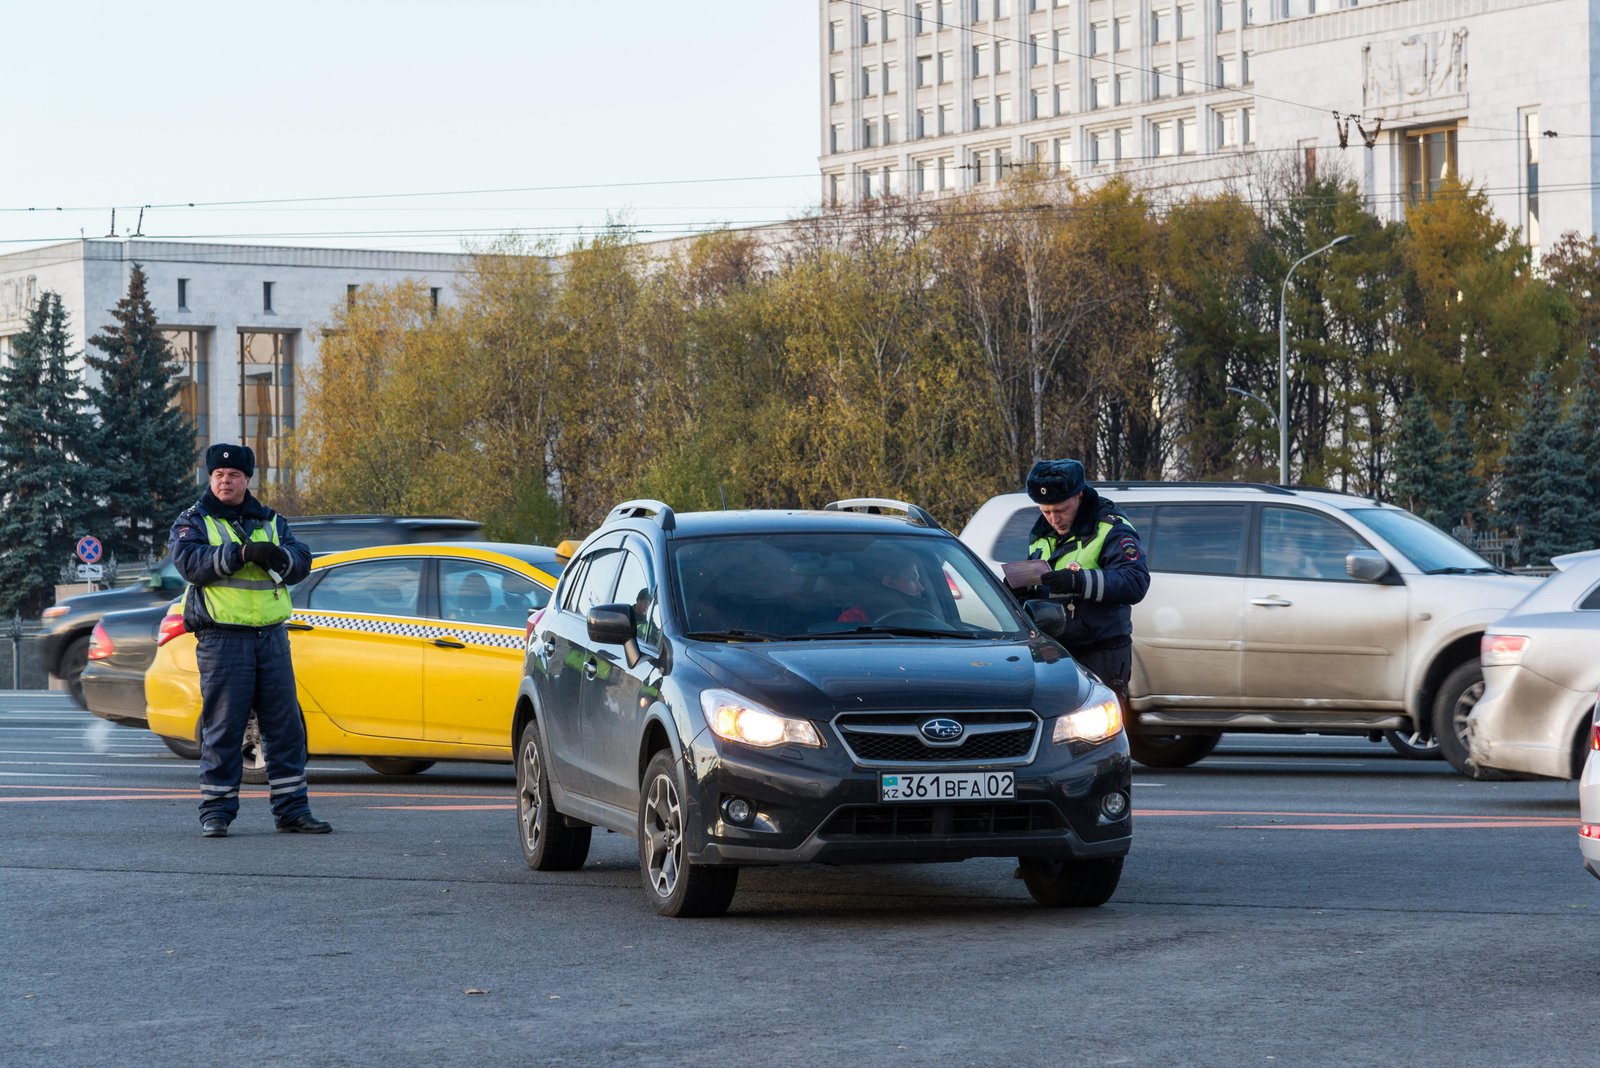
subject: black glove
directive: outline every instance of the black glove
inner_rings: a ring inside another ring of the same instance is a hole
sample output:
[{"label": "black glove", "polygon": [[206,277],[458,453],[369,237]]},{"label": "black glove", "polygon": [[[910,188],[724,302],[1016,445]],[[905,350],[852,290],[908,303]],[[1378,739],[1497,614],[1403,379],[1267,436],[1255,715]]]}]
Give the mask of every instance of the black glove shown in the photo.
[{"label": "black glove", "polygon": [[246,544],[242,551],[244,562],[253,563],[265,569],[277,571],[281,574],[288,570],[290,559],[286,551],[282,548],[269,542],[253,541]]},{"label": "black glove", "polygon": [[1071,569],[1057,569],[1049,572],[1041,579],[1041,584],[1053,594],[1072,596],[1082,596],[1086,586],[1085,576],[1081,570]]}]

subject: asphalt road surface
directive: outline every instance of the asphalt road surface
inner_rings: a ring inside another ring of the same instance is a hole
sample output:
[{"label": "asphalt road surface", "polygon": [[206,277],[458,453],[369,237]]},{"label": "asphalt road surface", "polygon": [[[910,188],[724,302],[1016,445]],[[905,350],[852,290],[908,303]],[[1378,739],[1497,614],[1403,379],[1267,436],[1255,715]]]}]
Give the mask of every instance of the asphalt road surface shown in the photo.
[{"label": "asphalt road surface", "polygon": [[1470,783],[1439,763],[1409,762],[1362,738],[1236,738],[1194,769],[1135,772],[1136,840],[1117,896],[1099,910],[1055,911],[1034,907],[1009,863],[746,870],[729,916],[714,920],[661,920],[643,900],[632,839],[600,834],[582,872],[531,873],[518,855],[511,769],[489,765],[439,766],[417,778],[383,778],[354,760],[312,763],[313,809],[336,827],[332,836],[275,835],[262,788],[249,788],[229,839],[198,837],[194,765],[175,758],[148,732],[107,725],[52,696],[0,693],[0,1064],[769,1065],[1592,1065],[1600,1059],[1594,1013],[1600,1002],[1600,884],[1580,868],[1572,783]]}]

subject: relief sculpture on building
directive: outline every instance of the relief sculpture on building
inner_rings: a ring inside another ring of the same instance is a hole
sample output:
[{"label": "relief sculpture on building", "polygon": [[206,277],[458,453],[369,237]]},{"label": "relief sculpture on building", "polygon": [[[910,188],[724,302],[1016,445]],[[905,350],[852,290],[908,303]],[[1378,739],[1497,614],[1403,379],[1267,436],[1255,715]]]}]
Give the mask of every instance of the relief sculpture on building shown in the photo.
[{"label": "relief sculpture on building", "polygon": [[0,324],[20,324],[25,322],[38,298],[36,276],[30,274],[22,277],[0,278]]},{"label": "relief sculpture on building", "polygon": [[1364,68],[1363,109],[1368,110],[1423,103],[1434,98],[1453,96],[1466,91],[1466,28],[1431,31],[1366,44],[1363,49]]}]

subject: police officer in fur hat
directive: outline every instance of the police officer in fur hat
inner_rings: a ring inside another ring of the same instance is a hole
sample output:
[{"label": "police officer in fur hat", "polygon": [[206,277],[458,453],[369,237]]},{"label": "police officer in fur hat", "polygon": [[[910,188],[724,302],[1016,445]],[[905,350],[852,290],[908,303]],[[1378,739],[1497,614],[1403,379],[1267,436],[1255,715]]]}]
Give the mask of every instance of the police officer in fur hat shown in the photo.
[{"label": "police officer in fur hat", "polygon": [[327,834],[332,827],[311,814],[305,773],[306,745],[285,624],[292,612],[288,587],[310,572],[311,551],[294,537],[286,521],[256,499],[247,488],[256,463],[252,449],[240,444],[214,444],[206,450],[207,489],[198,502],[179,516],[171,530],[168,546],[177,569],[187,582],[182,608],[186,627],[196,635],[201,687],[201,834],[206,837],[225,837],[238,812],[245,732],[253,708],[262,736],[272,813],[278,832]]},{"label": "police officer in fur hat", "polygon": [[1146,558],[1137,532],[1108,499],[1086,484],[1084,466],[1075,459],[1037,461],[1027,475],[1026,490],[1041,511],[1029,535],[1029,559],[1043,562],[1049,569],[1035,584],[1018,589],[1021,596],[1044,596],[1065,602],[1068,615],[1066,628],[1058,639],[1083,667],[1097,675],[1116,693],[1131,733],[1135,722],[1128,705],[1127,687],[1131,672],[1131,606],[1144,599],[1150,580]]}]

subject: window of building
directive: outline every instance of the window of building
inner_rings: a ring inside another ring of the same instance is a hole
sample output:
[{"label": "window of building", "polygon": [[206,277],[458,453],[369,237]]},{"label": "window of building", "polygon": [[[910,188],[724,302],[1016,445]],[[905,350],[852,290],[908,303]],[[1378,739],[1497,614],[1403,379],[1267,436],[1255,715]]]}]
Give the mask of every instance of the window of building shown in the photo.
[{"label": "window of building", "polygon": [[861,194],[863,199],[869,200],[877,198],[883,194],[882,173],[875,169],[866,169],[861,172]]},{"label": "window of building", "polygon": [[258,484],[284,481],[283,448],[295,424],[294,332],[241,330],[239,334],[239,361],[241,440],[252,447],[256,457]]},{"label": "window of building", "polygon": [[944,103],[939,106],[939,131],[940,135],[958,132],[956,121],[955,105],[951,103]]},{"label": "window of building", "polygon": [[[175,370],[174,376],[178,389],[175,404],[195,429],[197,454],[202,454],[210,443],[209,396],[210,331],[191,329],[165,329],[160,332],[169,345]],[[197,474],[203,473],[197,465]]]},{"label": "window of building", "polygon": [[874,11],[860,15],[861,37],[861,43],[865,46],[876,44],[881,40],[881,17],[879,12]]},{"label": "window of building", "polygon": [[848,146],[846,142],[845,127],[844,123],[835,123],[830,126],[829,143],[829,153],[837,153],[848,150]]},{"label": "window of building", "polygon": [[1115,96],[1117,104],[1126,104],[1134,102],[1136,98],[1135,87],[1135,74],[1130,71],[1119,71],[1115,76],[1114,82],[1115,86]]},{"label": "window of building", "polygon": [[973,99],[973,129],[991,128],[994,124],[994,107],[991,99],[986,97]]},{"label": "window of building", "polygon": [[954,156],[946,156],[939,159],[939,186],[941,190],[947,191],[956,188],[956,169]]},{"label": "window of building", "polygon": [[913,173],[916,193],[927,193],[935,191],[937,178],[936,176],[937,164],[935,160],[925,159],[918,159],[913,162]]},{"label": "window of building", "polygon": [[829,22],[828,39],[830,52],[839,52],[843,50],[846,44],[844,25],[842,21],[837,20]]},{"label": "window of building", "polygon": [[940,0],[939,7],[939,21],[940,27],[949,27],[957,25],[955,0]]},{"label": "window of building", "polygon": [[1216,0],[1216,7],[1217,27],[1219,31],[1229,31],[1238,29],[1240,24],[1240,0]]},{"label": "window of building", "polygon": [[1408,131],[1404,135],[1404,168],[1408,202],[1412,204],[1431,199],[1445,180],[1456,172],[1456,128],[1452,126]]},{"label": "window of building", "polygon": [[1111,84],[1109,75],[1100,75],[1092,78],[1090,83],[1089,106],[1092,110],[1109,106],[1111,102]]},{"label": "window of building", "polygon": [[889,195],[898,196],[902,194],[903,190],[902,172],[895,166],[885,165],[883,169],[883,175],[885,186]]},{"label": "window of building", "polygon": [[883,65],[883,93],[888,94],[896,94],[899,86],[898,63],[891,60]]},{"label": "window of building", "polygon": [[1176,38],[1174,10],[1170,7],[1152,11],[1151,26],[1152,43],[1157,44],[1170,42]]},{"label": "window of building", "polygon": [[268,281],[263,283],[263,313],[274,313],[273,302],[273,291],[275,283]]},{"label": "window of building", "polygon": [[1237,148],[1253,142],[1253,108],[1244,107],[1217,112],[1217,139],[1219,148]]},{"label": "window of building", "polygon": [[936,26],[933,0],[920,0],[915,4],[913,19],[914,23],[913,27],[915,35],[920,35],[932,32]]},{"label": "window of building", "polygon": [[995,160],[996,180],[1002,180],[1010,175],[1014,169],[1014,162],[1011,151],[1008,147],[1000,147],[995,150]]},{"label": "window of building", "polygon": [[990,46],[987,44],[973,45],[971,51],[972,75],[975,77],[987,75],[992,73],[990,54]]},{"label": "window of building", "polygon": [[1253,83],[1253,75],[1252,71],[1253,59],[1253,52],[1247,50],[1242,52],[1241,57],[1241,84],[1249,85]]},{"label": "window of building", "polygon": [[843,72],[835,71],[829,73],[829,103],[843,103],[846,99],[845,76]]},{"label": "window of building", "polygon": [[1054,144],[1055,151],[1054,155],[1057,167],[1064,171],[1070,169],[1071,153],[1070,138],[1066,137],[1056,138]]},{"label": "window of building", "polygon": [[1109,24],[1103,20],[1090,23],[1089,31],[1090,55],[1106,55],[1110,47],[1110,31]]},{"label": "window of building", "polygon": [[1176,123],[1174,119],[1164,119],[1151,122],[1151,150],[1153,155],[1159,157],[1172,156],[1177,154],[1177,138]]},{"label": "window of building", "polygon": [[1118,51],[1131,49],[1134,45],[1131,16],[1124,15],[1116,17],[1113,21],[1113,48]]},{"label": "window of building", "polygon": [[179,278],[177,281],[177,307],[179,311],[188,311],[187,299],[189,278]]},{"label": "window of building", "polygon": [[877,119],[867,119],[862,122],[862,134],[860,143],[862,148],[871,148],[879,146]]},{"label": "window of building", "polygon": [[1178,64],[1177,93],[1181,95],[1198,92],[1202,87],[1199,80],[1196,60],[1181,60]]},{"label": "window of building", "polygon": [[917,56],[915,63],[915,83],[918,88],[934,85],[935,74],[934,57],[932,53]]},{"label": "window of building", "polygon": [[1042,173],[1052,165],[1052,148],[1050,140],[1036,140],[1027,142],[1026,152],[1027,156],[1026,161],[1033,172]]},{"label": "window of building", "polygon": [[1010,94],[1001,94],[996,96],[995,113],[996,125],[1012,125],[1016,120],[1013,98]]},{"label": "window of building", "polygon": [[885,145],[890,145],[898,143],[902,140],[900,130],[899,114],[890,113],[884,116],[883,123],[883,140]]},{"label": "window of building", "polygon": [[992,168],[988,167],[987,151],[976,151],[971,156],[970,170],[973,185],[983,185],[992,178]]},{"label": "window of building", "polygon": [[835,206],[840,205],[843,188],[843,174],[830,174],[826,176],[827,199],[828,205]]},{"label": "window of building", "polygon": [[352,309],[356,306],[357,291],[359,287],[355,284],[348,284],[346,296],[347,302],[347,308]]},{"label": "window of building", "polygon": [[1183,3],[1176,6],[1177,35],[1179,39],[1190,39],[1194,37],[1200,28],[1194,3]]},{"label": "window of building", "polygon": [[947,50],[939,52],[939,80],[941,84],[947,84],[953,81],[955,73],[955,63],[953,50]]},{"label": "window of building", "polygon": [[1054,89],[1056,115],[1067,115],[1073,110],[1072,87],[1070,83],[1058,83]]},{"label": "window of building", "polygon": [[991,6],[993,13],[993,18],[998,19],[1009,17],[1011,10],[1011,0],[992,0]]},{"label": "window of building", "polygon": [[1532,251],[1536,263],[1541,243],[1539,170],[1541,147],[1541,122],[1538,112],[1525,112],[1523,118],[1525,138],[1525,168],[1524,181],[1526,192],[1526,227],[1525,240]]},{"label": "window of building", "polygon": [[1178,118],[1178,150],[1180,154],[1195,154],[1199,149],[1199,126],[1198,121],[1193,115]]},{"label": "window of building", "polygon": [[431,314],[436,316],[440,306],[441,294],[441,287],[431,287],[429,291],[430,295],[430,306]]},{"label": "window of building", "polygon": [[934,135],[936,131],[933,108],[919,108],[916,115],[915,137],[919,139],[926,138]]},{"label": "window of building", "polygon": [[861,67],[862,96],[867,97],[873,97],[879,94],[881,86],[881,69],[878,65],[874,64]]},{"label": "window of building", "polygon": [[1153,67],[1152,88],[1153,97],[1157,99],[1174,96],[1175,86],[1173,68],[1171,64],[1158,64]]},{"label": "window of building", "polygon": [[1051,113],[1051,102],[1052,90],[1046,87],[1031,89],[1029,119],[1034,120],[1049,117]]},{"label": "window of building", "polygon": [[1133,131],[1132,127],[1119,127],[1114,132],[1114,139],[1115,157],[1118,162],[1133,158],[1135,153],[1134,146]]},{"label": "window of building", "polygon": [[1049,32],[1031,34],[1029,42],[1029,65],[1034,67],[1048,64],[1054,60],[1050,43],[1051,38]]},{"label": "window of building", "polygon": [[1217,86],[1235,86],[1239,85],[1238,68],[1238,59],[1235,54],[1229,53],[1217,57]]},{"label": "window of building", "polygon": [[1003,73],[1013,69],[1013,44],[1009,41],[1000,41],[995,44],[995,73]]},{"label": "window of building", "polygon": [[1104,130],[1090,132],[1089,139],[1089,163],[1094,166],[1101,166],[1111,162],[1111,132]]},{"label": "window of building", "polygon": [[900,18],[898,10],[885,8],[882,13],[882,39],[886,42],[896,40]]}]

